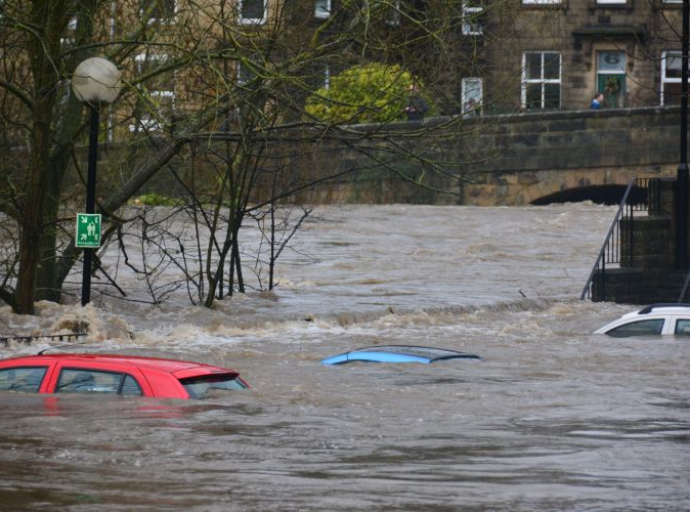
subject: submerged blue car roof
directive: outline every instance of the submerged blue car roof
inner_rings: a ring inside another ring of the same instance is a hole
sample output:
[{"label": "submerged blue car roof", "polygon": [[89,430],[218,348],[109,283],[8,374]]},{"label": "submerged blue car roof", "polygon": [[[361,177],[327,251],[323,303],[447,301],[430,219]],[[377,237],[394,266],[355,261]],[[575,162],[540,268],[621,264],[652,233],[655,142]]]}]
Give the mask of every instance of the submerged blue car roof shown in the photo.
[{"label": "submerged blue car roof", "polygon": [[407,363],[414,362],[428,364],[441,360],[456,359],[482,359],[477,355],[446,349],[432,347],[397,345],[385,345],[383,346],[375,346],[357,349],[352,351],[335,355],[324,359],[320,362],[325,365],[336,365],[359,361],[366,362],[397,363]]}]

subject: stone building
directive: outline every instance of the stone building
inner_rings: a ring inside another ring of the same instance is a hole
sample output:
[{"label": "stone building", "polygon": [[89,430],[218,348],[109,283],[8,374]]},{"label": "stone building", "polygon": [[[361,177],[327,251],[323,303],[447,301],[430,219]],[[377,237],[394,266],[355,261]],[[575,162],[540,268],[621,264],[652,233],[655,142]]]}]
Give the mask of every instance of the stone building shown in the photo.
[{"label": "stone building", "polygon": [[605,107],[633,107],[678,104],[680,89],[680,31],[682,12],[682,0],[514,0],[506,3],[487,4],[482,14],[481,45],[484,64],[481,77],[484,93],[482,102],[487,109],[496,113],[516,110],[569,110],[587,108],[597,91],[605,93]]}]

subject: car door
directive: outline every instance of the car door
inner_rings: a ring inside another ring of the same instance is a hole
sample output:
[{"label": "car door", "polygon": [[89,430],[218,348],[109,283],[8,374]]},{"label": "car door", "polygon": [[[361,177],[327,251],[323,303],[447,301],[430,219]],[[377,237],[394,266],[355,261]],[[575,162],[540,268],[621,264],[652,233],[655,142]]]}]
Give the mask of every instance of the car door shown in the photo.
[{"label": "car door", "polygon": [[677,336],[690,336],[690,317],[686,316],[679,316],[681,315],[673,317],[673,322],[671,322],[673,325],[672,329],[669,334],[673,334]]}]

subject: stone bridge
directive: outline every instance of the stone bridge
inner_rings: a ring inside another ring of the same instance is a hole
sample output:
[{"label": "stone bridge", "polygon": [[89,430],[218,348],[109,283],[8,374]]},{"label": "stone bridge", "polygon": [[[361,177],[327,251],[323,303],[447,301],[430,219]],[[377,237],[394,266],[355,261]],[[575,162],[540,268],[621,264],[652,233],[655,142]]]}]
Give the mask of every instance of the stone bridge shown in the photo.
[{"label": "stone bridge", "polygon": [[[679,107],[650,107],[632,109],[590,110],[489,116],[468,120],[463,125],[463,133],[474,133],[472,137],[458,137],[453,143],[429,144],[416,140],[416,150],[431,155],[436,161],[461,162],[464,182],[436,177],[432,183],[436,191],[424,190],[382,173],[370,173],[365,177],[348,178],[309,198],[314,202],[342,201],[346,202],[459,204],[484,206],[540,204],[591,199],[597,202],[617,203],[630,178],[675,176],[679,158],[679,133],[680,111]],[[400,124],[394,128],[402,132],[421,128],[416,122]],[[447,122],[442,118],[431,118],[421,122],[428,125]],[[353,156],[341,153],[340,157],[352,165]],[[476,154],[475,163],[470,163],[472,153]]]}]

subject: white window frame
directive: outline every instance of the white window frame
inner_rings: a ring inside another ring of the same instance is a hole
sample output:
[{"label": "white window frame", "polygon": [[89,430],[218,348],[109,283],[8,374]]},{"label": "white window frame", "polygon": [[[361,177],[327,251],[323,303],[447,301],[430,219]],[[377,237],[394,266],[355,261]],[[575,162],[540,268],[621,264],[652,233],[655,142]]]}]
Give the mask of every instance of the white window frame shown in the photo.
[{"label": "white window frame", "polygon": [[660,105],[664,106],[665,102],[664,93],[664,85],[672,83],[677,84],[682,84],[682,77],[666,77],[667,73],[666,60],[669,55],[672,55],[680,60],[681,60],[681,67],[682,65],[682,51],[672,51],[670,50],[662,52],[661,65],[661,69],[660,76],[661,74],[660,95]]},{"label": "white window frame", "polygon": [[476,17],[484,11],[484,5],[474,6],[469,6],[469,0],[462,0],[462,35],[483,35],[483,27]]},{"label": "white window frame", "polygon": [[330,66],[326,65],[324,69],[323,70],[323,88],[327,90],[330,89],[330,78],[331,80]]},{"label": "white window frame", "polygon": [[321,19],[326,19],[331,15],[332,4],[331,0],[315,0],[314,5],[314,17]]},{"label": "white window frame", "polygon": [[61,45],[74,45],[76,40],[75,39],[75,32],[77,29],[78,19],[76,15],[75,15],[70,18],[66,30],[69,31],[70,35],[69,37],[64,37],[60,38]]},{"label": "white window frame", "polygon": [[385,14],[385,23],[390,26],[396,27],[400,25],[400,18],[401,0],[394,0],[390,1],[386,1],[387,4],[392,4],[388,9]]},{"label": "white window frame", "polygon": [[[466,77],[461,80],[461,111],[463,116],[482,115],[483,107],[483,83],[481,78],[477,77]],[[470,91],[479,91],[479,101],[477,106],[471,109],[468,104],[470,99],[475,99],[474,95],[470,96]]]},{"label": "white window frame", "polygon": [[[545,97],[545,85],[550,84],[558,84],[560,89],[559,100],[559,110],[561,106],[562,86],[562,54],[558,51],[544,50],[546,51],[528,51],[523,53],[522,61],[521,86],[521,104],[523,109],[527,107],[527,84],[537,84],[541,85],[541,105],[540,109],[544,109]],[[543,77],[544,71],[544,58],[546,54],[557,54],[559,57],[559,75],[557,79],[547,79]],[[541,54],[541,78],[527,78],[527,56],[531,54]]]},{"label": "white window frame", "polygon": [[[239,0],[239,20],[240,24],[247,25],[261,25],[267,23],[268,11],[268,0]],[[261,18],[244,18],[242,14],[243,10],[244,3],[248,1],[261,1],[263,9]]]},{"label": "white window frame", "polygon": [[[142,129],[146,131],[162,131],[165,125],[149,112],[146,112],[145,115],[137,119],[137,125],[128,125],[131,132],[137,131]],[[135,61],[137,68],[137,72],[141,73],[141,63],[155,61],[163,61],[167,59],[168,55],[164,53],[149,54],[145,53],[140,53],[135,56]],[[171,110],[174,110],[176,95],[173,83],[173,90],[168,89],[150,90],[149,95],[152,99],[157,98],[170,98]]]},{"label": "white window frame", "polygon": [[[152,17],[147,20],[147,24],[171,24],[175,23],[177,19],[178,5],[178,0],[173,0],[173,12],[172,16],[164,18],[158,18]],[[146,7],[140,7],[140,15],[143,16],[146,11]]]}]

